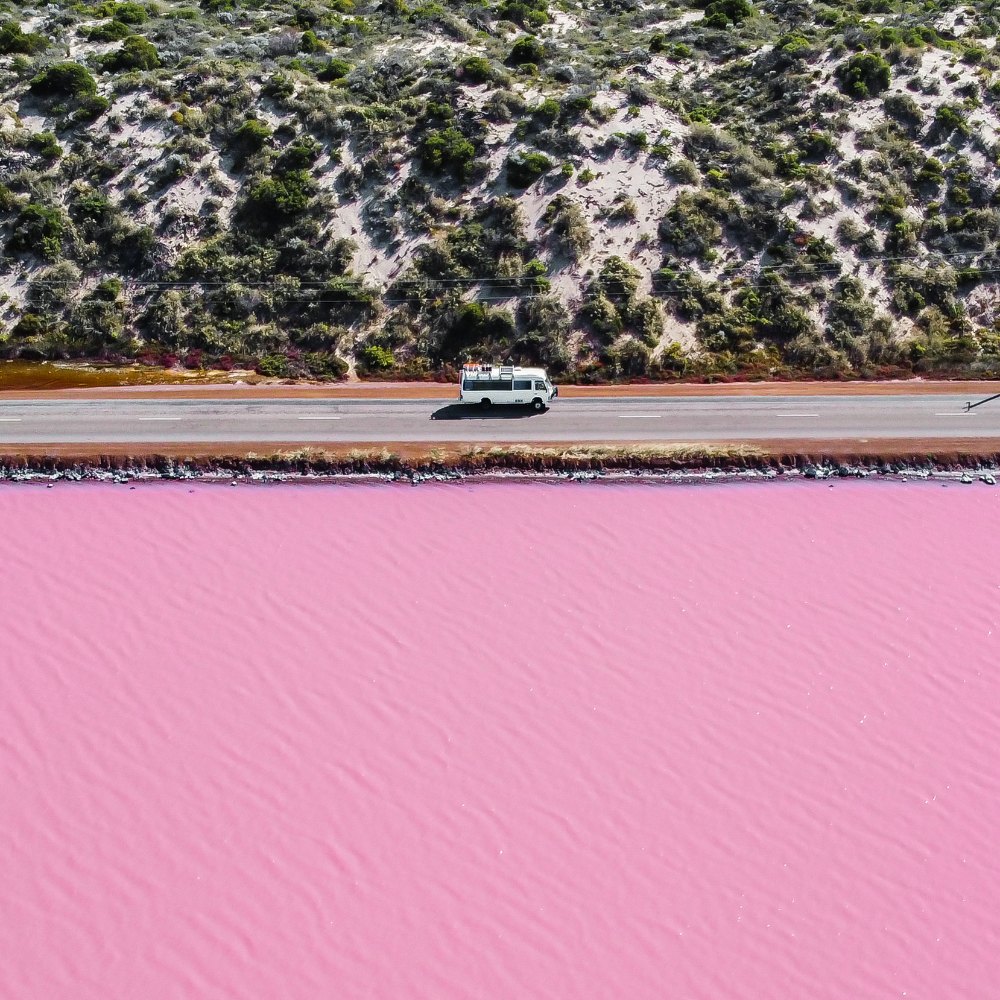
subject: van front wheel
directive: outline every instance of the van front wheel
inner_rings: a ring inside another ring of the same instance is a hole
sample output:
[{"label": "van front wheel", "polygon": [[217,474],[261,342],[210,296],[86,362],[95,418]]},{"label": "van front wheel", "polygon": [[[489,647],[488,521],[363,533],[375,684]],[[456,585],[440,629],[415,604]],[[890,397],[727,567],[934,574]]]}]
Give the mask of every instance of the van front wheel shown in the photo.
[{"label": "van front wheel", "polygon": [[539,398],[535,398],[532,402],[532,407],[535,412],[541,412],[544,408],[544,401]]}]

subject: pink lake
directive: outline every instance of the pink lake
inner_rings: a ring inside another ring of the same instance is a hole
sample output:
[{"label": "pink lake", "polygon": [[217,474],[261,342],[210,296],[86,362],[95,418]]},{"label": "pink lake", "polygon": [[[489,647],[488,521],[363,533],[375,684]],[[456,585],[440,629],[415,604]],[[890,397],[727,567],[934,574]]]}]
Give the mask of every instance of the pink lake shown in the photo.
[{"label": "pink lake", "polygon": [[994,999],[1000,986],[1000,492],[981,485],[769,484],[732,486],[460,485],[410,487],[16,486],[0,487],[0,997],[12,1000],[305,1000],[507,998],[718,1000]]}]

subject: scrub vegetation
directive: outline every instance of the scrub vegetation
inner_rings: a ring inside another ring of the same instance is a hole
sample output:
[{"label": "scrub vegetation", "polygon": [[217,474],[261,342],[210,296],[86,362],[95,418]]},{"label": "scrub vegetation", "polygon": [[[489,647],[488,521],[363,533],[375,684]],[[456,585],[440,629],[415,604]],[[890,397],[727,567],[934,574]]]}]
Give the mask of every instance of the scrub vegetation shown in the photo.
[{"label": "scrub vegetation", "polygon": [[934,372],[1000,376],[1000,199],[997,188],[1000,153],[1000,9],[993,2],[738,0],[582,3],[572,0],[100,0],[0,1],[0,358],[134,361],[188,370],[248,368],[280,378],[435,378],[468,359],[511,358],[574,380],[880,377]]}]

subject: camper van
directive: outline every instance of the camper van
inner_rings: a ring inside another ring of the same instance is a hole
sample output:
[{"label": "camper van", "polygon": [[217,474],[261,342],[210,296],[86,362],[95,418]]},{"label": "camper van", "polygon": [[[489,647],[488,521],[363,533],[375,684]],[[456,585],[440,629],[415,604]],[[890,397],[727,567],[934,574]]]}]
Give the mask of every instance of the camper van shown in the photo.
[{"label": "camper van", "polygon": [[492,405],[512,404],[532,407],[536,411],[543,411],[549,402],[558,395],[558,388],[553,386],[544,369],[512,366],[481,364],[467,364],[462,367],[459,400],[464,403],[477,404],[484,407]]}]

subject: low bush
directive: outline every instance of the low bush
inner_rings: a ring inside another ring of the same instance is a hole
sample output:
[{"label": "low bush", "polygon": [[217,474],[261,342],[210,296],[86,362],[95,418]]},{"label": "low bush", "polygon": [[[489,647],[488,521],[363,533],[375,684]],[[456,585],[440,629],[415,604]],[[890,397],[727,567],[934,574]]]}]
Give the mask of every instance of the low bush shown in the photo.
[{"label": "low bush", "polygon": [[545,60],[545,49],[543,43],[533,35],[525,35],[518,39],[514,44],[507,58],[507,63],[512,66],[531,65],[538,65]]},{"label": "low bush", "polygon": [[34,77],[30,82],[30,90],[36,94],[75,98],[79,100],[98,94],[96,80],[85,66],[70,60],[49,65]]},{"label": "low bush", "polygon": [[567,256],[570,260],[578,261],[589,252],[593,243],[593,236],[585,214],[579,205],[570,198],[563,195],[557,195],[548,205],[543,215],[543,220],[548,224],[556,252]]},{"label": "low bush", "polygon": [[547,0],[501,0],[496,9],[496,15],[499,19],[512,22],[526,29],[537,29],[550,21]]},{"label": "low bush", "polygon": [[0,54],[9,55],[34,55],[44,51],[49,45],[48,39],[44,36],[36,33],[24,32],[17,22],[3,20],[0,24]]},{"label": "low bush", "polygon": [[47,132],[33,134],[28,141],[28,148],[46,160],[55,160],[62,156],[63,150],[54,133]]},{"label": "low bush", "polygon": [[521,152],[510,155],[506,162],[506,177],[508,184],[516,188],[525,188],[531,185],[554,167],[554,163],[541,152]]},{"label": "low bush", "polygon": [[456,127],[449,127],[429,133],[420,144],[419,153],[421,161],[425,168],[434,172],[450,171],[463,178],[471,173],[474,165],[476,150],[475,145]]},{"label": "low bush", "polygon": [[255,366],[255,372],[266,377],[287,377],[290,371],[289,360],[286,355],[276,354],[270,354],[259,358]]},{"label": "low bush", "polygon": [[12,227],[12,232],[8,245],[11,250],[38,254],[46,260],[53,261],[58,259],[62,251],[62,241],[67,229],[68,221],[60,208],[29,201],[21,210]]},{"label": "low bush", "polygon": [[107,73],[149,70],[156,69],[162,65],[156,47],[146,39],[140,36],[130,36],[124,40],[120,48],[104,55],[99,62],[101,69]]},{"label": "low bush", "polygon": [[923,122],[924,118],[923,112],[913,97],[907,94],[896,93],[885,96],[883,106],[887,115],[912,130],[919,129]]},{"label": "low bush", "polygon": [[352,64],[346,60],[341,58],[332,58],[316,73],[317,79],[325,82],[338,81],[343,79],[350,73],[353,68]]},{"label": "low bush", "polygon": [[852,97],[863,99],[877,95],[888,88],[891,78],[891,66],[879,53],[865,51],[854,54],[837,67],[836,74],[843,90]]},{"label": "low bush", "polygon": [[712,0],[706,7],[703,23],[706,27],[725,28],[732,24],[737,24],[753,14],[753,8],[749,0]]},{"label": "low bush", "polygon": [[112,18],[122,23],[135,26],[144,24],[148,19],[148,12],[145,7],[140,4],[132,2],[106,2],[100,4],[94,12],[94,16]]},{"label": "low bush", "polygon": [[507,310],[485,306],[479,302],[459,302],[450,314],[444,335],[436,352],[439,360],[453,362],[466,360],[471,357],[488,357],[503,356],[510,352],[516,332],[513,315]]},{"label": "low bush", "polygon": [[935,114],[934,123],[939,134],[946,136],[956,132],[967,136],[970,131],[965,115],[960,107],[945,102],[939,106]]},{"label": "low bush", "polygon": [[230,145],[235,151],[244,156],[248,156],[261,150],[270,142],[273,134],[270,128],[263,122],[254,118],[249,118],[239,125],[230,138]]},{"label": "low bush", "polygon": [[254,181],[247,188],[242,214],[243,220],[250,226],[264,231],[278,229],[293,222],[304,213],[315,193],[315,182],[307,170],[291,170]]},{"label": "low bush", "polygon": [[488,59],[480,56],[471,56],[464,60],[461,65],[462,77],[476,84],[486,83],[493,79],[494,73],[493,68]]},{"label": "low bush", "polygon": [[396,362],[393,350],[378,344],[367,344],[357,354],[358,363],[368,372],[383,371],[393,368]]},{"label": "low bush", "polygon": [[108,42],[121,41],[133,34],[132,27],[120,21],[112,20],[95,25],[84,29],[84,35],[90,42]]},{"label": "low bush", "polygon": [[703,257],[721,241],[724,223],[734,216],[731,199],[719,192],[692,192],[682,191],[668,210],[658,226],[661,241],[684,257]]}]

